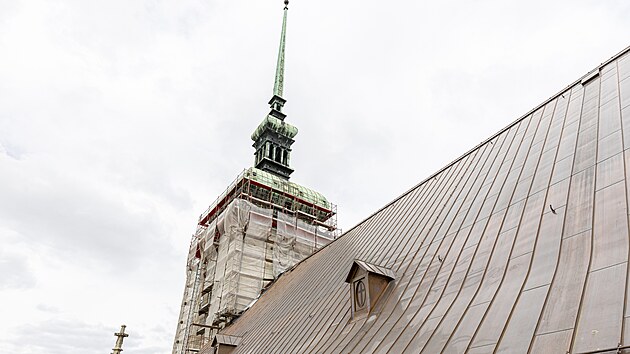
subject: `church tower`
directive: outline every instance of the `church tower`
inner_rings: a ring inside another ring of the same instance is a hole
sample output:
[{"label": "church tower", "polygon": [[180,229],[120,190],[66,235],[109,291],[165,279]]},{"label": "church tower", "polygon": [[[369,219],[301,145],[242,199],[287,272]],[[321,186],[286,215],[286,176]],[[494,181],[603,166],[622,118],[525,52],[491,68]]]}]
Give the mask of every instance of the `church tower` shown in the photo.
[{"label": "church tower", "polygon": [[328,201],[321,193],[288,180],[294,169],[290,168],[291,148],[298,131],[296,127],[286,122],[286,116],[282,111],[286,101],[283,97],[287,19],[289,1],[285,0],[280,45],[275,76],[273,95],[269,102],[270,111],[254,131],[251,137],[255,151],[254,166],[244,170],[210,206],[201,214],[191,241],[186,266],[186,281],[172,354],[198,353],[204,345],[211,343],[217,331],[229,324],[251,305],[268,285],[296,264],[329,243],[340,234],[336,224],[336,206]]},{"label": "church tower", "polygon": [[289,1],[285,1],[283,21],[274,86],[273,95],[269,103],[271,109],[269,113],[256,129],[251,137],[254,142],[253,146],[255,149],[255,167],[283,178],[288,179],[293,170],[290,166],[290,158],[291,146],[298,131],[296,127],[285,122],[286,115],[281,111],[287,101],[283,98],[285,60],[286,32],[288,5]]}]

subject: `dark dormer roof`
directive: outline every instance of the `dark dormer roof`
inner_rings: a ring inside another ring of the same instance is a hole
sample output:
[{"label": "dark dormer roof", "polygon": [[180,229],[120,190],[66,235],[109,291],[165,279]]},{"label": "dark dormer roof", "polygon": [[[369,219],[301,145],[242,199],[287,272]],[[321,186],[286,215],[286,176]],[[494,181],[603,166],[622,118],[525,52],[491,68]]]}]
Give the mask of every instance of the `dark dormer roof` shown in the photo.
[{"label": "dark dormer roof", "polygon": [[345,282],[349,284],[359,268],[361,268],[370,273],[376,274],[391,279],[389,280],[394,280],[396,277],[395,273],[390,269],[385,267],[369,263],[364,261],[358,260],[354,260],[353,264],[346,278]]},{"label": "dark dormer roof", "polygon": [[224,345],[237,346],[241,343],[242,339],[243,338],[239,336],[235,336],[220,334],[216,334],[214,339],[212,343],[213,346],[216,346],[217,344]]}]

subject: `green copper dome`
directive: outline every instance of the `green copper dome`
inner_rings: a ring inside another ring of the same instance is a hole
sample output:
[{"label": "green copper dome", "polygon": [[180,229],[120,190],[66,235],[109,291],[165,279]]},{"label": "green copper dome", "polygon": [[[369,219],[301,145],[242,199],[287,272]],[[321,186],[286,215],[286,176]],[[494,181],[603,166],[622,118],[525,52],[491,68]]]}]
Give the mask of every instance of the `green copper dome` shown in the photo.
[{"label": "green copper dome", "polygon": [[273,174],[261,170],[254,167],[245,170],[244,177],[257,182],[274,189],[294,196],[327,210],[331,210],[331,205],[324,195],[318,192],[300,185],[281,178]]},{"label": "green copper dome", "polygon": [[252,140],[255,141],[260,137],[267,128],[280,134],[292,139],[296,136],[298,132],[298,128],[279,119],[271,115],[267,115],[267,116],[260,124],[255,130],[251,137]]}]

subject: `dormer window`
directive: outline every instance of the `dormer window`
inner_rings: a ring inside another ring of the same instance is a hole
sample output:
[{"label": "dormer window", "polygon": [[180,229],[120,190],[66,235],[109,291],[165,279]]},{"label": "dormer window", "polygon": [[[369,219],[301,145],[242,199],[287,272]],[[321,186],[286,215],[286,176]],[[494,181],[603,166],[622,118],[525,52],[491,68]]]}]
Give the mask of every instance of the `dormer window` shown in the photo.
[{"label": "dormer window", "polygon": [[352,314],[352,319],[357,319],[365,317],[375,309],[378,302],[381,298],[390,282],[395,279],[395,274],[391,269],[355,259],[346,280],[350,287]]},{"label": "dormer window", "polygon": [[353,282],[354,299],[355,305],[355,311],[362,310],[366,308],[367,301],[367,292],[365,284],[367,281],[365,277],[361,277]]}]

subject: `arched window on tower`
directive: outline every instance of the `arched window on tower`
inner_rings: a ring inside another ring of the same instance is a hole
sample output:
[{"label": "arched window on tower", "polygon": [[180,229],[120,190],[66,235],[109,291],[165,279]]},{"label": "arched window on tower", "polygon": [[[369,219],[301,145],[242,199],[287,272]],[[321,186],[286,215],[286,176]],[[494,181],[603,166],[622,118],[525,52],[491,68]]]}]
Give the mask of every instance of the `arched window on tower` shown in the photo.
[{"label": "arched window on tower", "polygon": [[278,147],[277,146],[275,156],[275,160],[276,162],[280,162],[283,160],[281,159],[282,151],[284,149],[282,149]]},{"label": "arched window on tower", "polygon": [[257,164],[263,159],[264,153],[264,146],[263,146],[258,149],[256,157],[256,164]]}]

